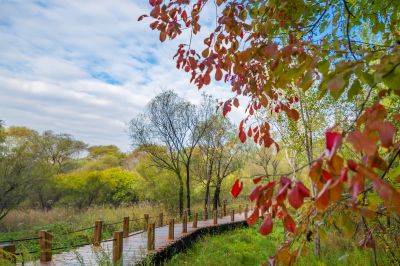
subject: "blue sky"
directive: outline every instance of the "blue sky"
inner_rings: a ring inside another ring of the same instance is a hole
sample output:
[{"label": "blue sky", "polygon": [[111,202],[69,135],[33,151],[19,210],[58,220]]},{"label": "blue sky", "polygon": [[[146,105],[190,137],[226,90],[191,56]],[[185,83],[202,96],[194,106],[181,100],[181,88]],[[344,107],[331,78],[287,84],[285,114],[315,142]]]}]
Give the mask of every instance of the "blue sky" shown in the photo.
[{"label": "blue sky", "polygon": [[[149,30],[148,21],[137,22],[137,17],[150,11],[147,0],[89,1],[56,1],[0,0],[0,119],[5,120],[6,126],[26,126],[41,131],[48,129],[58,132],[68,133],[92,145],[114,144],[127,152],[130,148],[126,122],[142,111],[147,102],[158,93],[166,89],[173,89],[181,96],[195,103],[199,102],[201,93],[189,82],[190,76],[184,72],[176,69],[172,58],[177,48],[177,44],[188,41],[188,34],[183,34],[179,39],[162,44],[158,40],[158,34]],[[204,91],[224,100],[230,96],[228,87],[221,84],[215,84]],[[211,27],[211,22],[216,20],[212,17],[208,18],[206,14],[215,14],[204,9],[205,21]],[[192,45],[200,45],[202,41],[201,35]],[[239,116],[239,112],[233,112],[232,118],[237,121]],[[201,32],[207,33],[207,25]]]}]

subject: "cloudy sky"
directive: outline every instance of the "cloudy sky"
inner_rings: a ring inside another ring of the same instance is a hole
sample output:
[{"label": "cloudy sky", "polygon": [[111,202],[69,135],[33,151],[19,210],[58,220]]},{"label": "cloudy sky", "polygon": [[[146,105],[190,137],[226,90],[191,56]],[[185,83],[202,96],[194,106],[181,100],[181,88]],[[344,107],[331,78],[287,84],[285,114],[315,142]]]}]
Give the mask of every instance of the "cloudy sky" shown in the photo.
[{"label": "cloudy sky", "polygon": [[[158,34],[148,29],[149,19],[138,23],[137,18],[141,15],[149,12],[148,0],[110,0],[60,1],[0,0],[0,119],[5,121],[6,126],[26,126],[41,131],[48,129],[58,132],[68,133],[92,145],[100,145],[115,144],[125,151],[130,149],[126,123],[141,111],[150,99],[165,89],[173,89],[181,96],[195,103],[199,101],[201,93],[189,83],[190,76],[176,68],[172,58],[176,51],[177,44],[188,41],[188,34],[184,34],[179,39],[162,44],[158,41]],[[214,84],[204,91],[219,98],[228,98],[230,89],[222,84]],[[205,8],[205,26],[202,30],[203,35],[216,19]],[[236,121],[240,115],[235,111],[231,116]],[[195,45],[199,45],[203,39],[195,40]]]}]

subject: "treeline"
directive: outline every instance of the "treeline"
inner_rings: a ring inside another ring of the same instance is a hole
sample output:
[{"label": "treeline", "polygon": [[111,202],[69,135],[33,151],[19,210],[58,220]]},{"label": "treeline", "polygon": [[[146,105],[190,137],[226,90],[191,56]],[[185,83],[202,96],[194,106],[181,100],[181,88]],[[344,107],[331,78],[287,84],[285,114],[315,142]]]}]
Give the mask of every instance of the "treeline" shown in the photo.
[{"label": "treeline", "polygon": [[49,131],[41,133],[25,127],[6,127],[0,122],[0,220],[13,208],[38,208],[46,210],[56,207],[70,207],[82,209],[95,205],[109,205],[116,206],[133,204],[139,201],[149,201],[163,204],[168,208],[181,211],[185,208],[190,208],[193,203],[201,204],[209,208],[216,208],[228,196],[231,185],[224,182],[227,178],[231,180],[244,171],[245,166],[251,147],[238,142],[234,125],[215,110],[216,101],[205,95],[202,103],[196,107],[169,90],[155,97],[148,105],[143,113],[130,121],[129,132],[133,146],[132,152],[123,153],[115,146],[91,146],[67,134],[60,134]]}]

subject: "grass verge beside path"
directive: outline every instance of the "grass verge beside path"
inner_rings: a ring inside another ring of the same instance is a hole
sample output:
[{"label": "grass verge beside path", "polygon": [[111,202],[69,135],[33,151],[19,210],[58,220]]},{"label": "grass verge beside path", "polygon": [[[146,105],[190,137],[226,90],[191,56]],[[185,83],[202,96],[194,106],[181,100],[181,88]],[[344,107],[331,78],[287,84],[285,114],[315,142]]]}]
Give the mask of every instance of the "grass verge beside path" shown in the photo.
[{"label": "grass verge beside path", "polygon": [[[171,260],[166,263],[167,266],[184,265],[199,266],[250,265],[260,265],[264,262],[268,265],[267,261],[268,257],[273,255],[283,239],[283,232],[282,227],[277,227],[270,236],[265,237],[258,232],[258,227],[256,227],[238,229],[218,235],[209,235],[202,238],[189,249],[186,252],[175,255]],[[307,253],[301,257],[296,265],[308,266],[337,265],[374,265],[373,258],[373,253],[369,250],[362,250],[356,247],[348,241],[341,239],[339,236],[331,235],[322,244],[322,253],[321,260],[318,260],[313,253],[313,243],[309,244]],[[378,265],[391,265],[385,259],[383,251],[378,254]]]}]

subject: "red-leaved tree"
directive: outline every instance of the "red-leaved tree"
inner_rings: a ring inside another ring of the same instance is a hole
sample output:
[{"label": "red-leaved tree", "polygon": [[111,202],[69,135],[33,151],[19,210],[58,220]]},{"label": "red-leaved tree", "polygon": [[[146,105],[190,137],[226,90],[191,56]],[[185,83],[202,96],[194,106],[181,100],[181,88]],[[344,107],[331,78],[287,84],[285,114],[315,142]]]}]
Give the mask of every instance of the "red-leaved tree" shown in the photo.
[{"label": "red-leaved tree", "polygon": [[[184,31],[190,31],[190,38],[187,43],[179,45],[175,56],[176,66],[191,75],[191,80],[199,89],[210,84],[212,80],[226,82],[237,95],[220,103],[224,116],[240,104],[238,96],[247,98],[246,116],[240,123],[238,136],[243,143],[249,138],[260,145],[279,148],[277,141],[272,138],[270,125],[267,119],[254,126],[251,119],[257,114],[285,113],[292,120],[299,120],[300,114],[299,94],[316,87],[322,95],[329,94],[335,99],[345,98],[349,101],[361,100],[357,114],[345,123],[326,129],[326,149],[320,156],[306,164],[309,168],[310,188],[298,180],[290,179],[284,176],[277,180],[254,179],[255,187],[249,196],[255,207],[254,212],[249,216],[248,224],[256,224],[262,218],[260,232],[265,235],[271,233],[275,222],[280,219],[290,236],[269,262],[273,264],[292,264],[303,251],[302,247],[314,236],[318,236],[319,225],[332,223],[331,216],[339,219],[350,214],[362,220],[363,228],[360,246],[376,248],[376,239],[389,232],[392,220],[399,222],[400,207],[399,176],[389,174],[396,162],[400,149],[398,130],[400,122],[399,106],[400,86],[400,2],[389,0],[373,1],[319,0],[315,1],[293,0],[195,0],[150,0],[151,14],[141,16],[139,20],[149,16],[151,20],[150,29],[159,31],[160,42],[175,38]],[[204,40],[204,47],[191,47],[192,39],[202,30],[201,17],[212,11],[216,21],[215,27]],[[393,263],[400,264],[396,250],[397,242],[388,243],[384,239]],[[237,197],[243,185],[238,179],[232,187],[232,194]],[[352,148],[353,156],[346,156],[342,149],[345,144]]]}]

